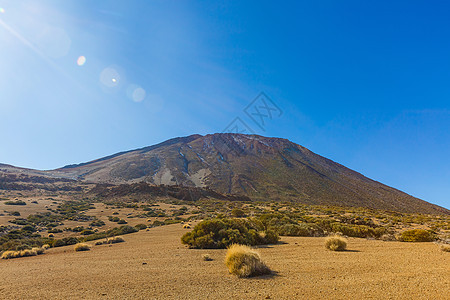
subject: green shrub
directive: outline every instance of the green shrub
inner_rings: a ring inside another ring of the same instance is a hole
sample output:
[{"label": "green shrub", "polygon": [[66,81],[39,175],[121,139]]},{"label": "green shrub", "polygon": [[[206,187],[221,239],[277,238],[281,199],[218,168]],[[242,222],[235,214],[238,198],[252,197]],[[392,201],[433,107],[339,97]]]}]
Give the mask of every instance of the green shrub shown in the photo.
[{"label": "green shrub", "polygon": [[90,226],[95,227],[100,227],[106,224],[105,223],[105,222],[101,220],[95,220],[91,222],[90,225]]},{"label": "green shrub", "polygon": [[267,231],[264,236],[258,232],[258,228],[251,222],[247,220],[235,219],[215,219],[211,220],[205,220],[196,225],[192,231],[187,233],[182,236],[181,240],[183,244],[187,244],[191,248],[225,248],[233,244],[256,245],[274,243],[278,242],[278,235],[273,231]]},{"label": "green shrub", "polygon": [[3,203],[6,205],[26,205],[26,202],[25,202],[21,200],[18,200],[14,201],[7,201]]},{"label": "green shrub", "polygon": [[139,224],[135,225],[135,228],[139,230],[142,230],[147,228],[147,225],[145,224]]},{"label": "green shrub", "polygon": [[321,236],[323,235],[323,231],[318,225],[314,224],[304,223],[300,223],[302,224],[285,224],[279,227],[278,227],[277,231],[279,235],[284,236]]},{"label": "green shrub", "polygon": [[79,241],[77,238],[73,237],[65,237],[67,238],[57,239],[53,240],[48,243],[53,247],[59,247],[64,246],[77,244]]},{"label": "green shrub", "polygon": [[434,237],[429,231],[421,229],[411,229],[413,230],[408,230],[401,233],[400,237],[400,241],[407,242],[430,242],[434,240],[435,239]]},{"label": "green shrub", "polygon": [[231,211],[231,215],[234,217],[241,218],[241,217],[245,217],[246,215],[244,211],[241,209],[235,208]]},{"label": "green shrub", "polygon": [[95,231],[88,229],[86,229],[82,231],[79,233],[82,235],[90,235],[95,233]]}]

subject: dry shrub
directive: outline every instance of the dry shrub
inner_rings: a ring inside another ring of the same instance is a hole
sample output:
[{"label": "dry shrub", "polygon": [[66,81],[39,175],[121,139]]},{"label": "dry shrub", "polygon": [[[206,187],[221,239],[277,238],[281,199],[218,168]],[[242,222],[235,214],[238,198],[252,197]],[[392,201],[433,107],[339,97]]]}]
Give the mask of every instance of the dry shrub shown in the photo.
[{"label": "dry shrub", "polygon": [[77,251],[86,251],[90,250],[90,249],[89,245],[83,243],[79,243],[75,245],[74,250]]},{"label": "dry shrub", "polygon": [[34,256],[39,255],[44,253],[44,249],[42,248],[35,248],[31,249],[27,249],[19,251],[6,251],[2,254],[1,258],[4,259],[8,259],[22,257]]},{"label": "dry shrub", "polygon": [[380,240],[385,241],[395,241],[397,240],[395,236],[392,234],[385,234],[381,236],[380,239]]},{"label": "dry shrub", "polygon": [[45,249],[42,247],[36,247],[31,249],[33,250],[31,251],[35,251],[37,255],[43,254]]},{"label": "dry shrub", "polygon": [[441,251],[446,252],[450,252],[450,245],[448,244],[442,244],[440,247]]},{"label": "dry shrub", "polygon": [[19,257],[18,254],[19,256],[20,251],[6,251],[2,254],[1,258],[4,259],[9,259]]},{"label": "dry shrub", "polygon": [[126,241],[121,237],[114,237],[109,239],[108,239],[106,243],[108,244],[112,244],[124,242]]},{"label": "dry shrub", "polygon": [[228,249],[225,260],[225,263],[230,273],[238,276],[239,277],[247,277],[263,275],[272,273],[271,272],[270,268],[262,261],[258,252],[246,245],[232,244]]},{"label": "dry shrub", "polygon": [[41,247],[45,250],[46,250],[50,248],[50,245],[49,244],[45,244]]},{"label": "dry shrub", "polygon": [[191,228],[189,224],[184,224],[183,227],[185,229],[190,229]]},{"label": "dry shrub", "polygon": [[334,235],[336,236],[330,236],[326,238],[325,243],[325,247],[330,250],[335,251],[343,251],[345,250],[347,246],[347,242],[346,239],[340,236]]},{"label": "dry shrub", "polygon": [[203,254],[202,257],[203,260],[206,261],[212,261],[213,260],[210,256],[209,254]]}]

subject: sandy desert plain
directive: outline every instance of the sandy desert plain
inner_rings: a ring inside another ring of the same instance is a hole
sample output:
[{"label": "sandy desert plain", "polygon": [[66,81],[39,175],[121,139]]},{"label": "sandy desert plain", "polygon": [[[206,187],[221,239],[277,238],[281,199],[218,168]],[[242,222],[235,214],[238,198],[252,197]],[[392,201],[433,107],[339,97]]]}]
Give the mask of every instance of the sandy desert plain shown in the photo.
[{"label": "sandy desert plain", "polygon": [[[0,294],[3,299],[210,299],[448,299],[450,292],[450,255],[441,251],[432,243],[406,243],[350,238],[347,252],[330,252],[323,247],[324,237],[282,237],[281,244],[259,247],[260,255],[275,273],[271,275],[241,279],[229,274],[224,264],[225,250],[200,250],[190,249],[180,244],[180,237],[186,230],[179,224],[172,224],[124,236],[125,243],[95,246],[89,251],[75,252],[71,246],[48,249],[44,255],[0,261],[2,280]],[[212,261],[203,261],[201,256],[206,253],[210,254]]]},{"label": "sandy desert plain", "polygon": [[[348,238],[348,246],[346,251],[335,252],[327,250],[324,246],[325,237],[282,236],[278,244],[256,246],[263,260],[273,272],[269,275],[246,278],[239,278],[229,273],[224,263],[226,249],[190,249],[180,241],[181,236],[192,229],[201,219],[189,221],[192,228],[185,228],[186,222],[153,227],[123,236],[125,243],[96,245],[97,240],[85,242],[91,246],[90,251],[75,252],[74,245],[49,248],[43,255],[0,260],[1,279],[0,299],[234,299],[450,299],[450,253],[441,251],[435,242],[409,243],[394,241],[384,241],[371,238]],[[145,219],[132,217],[142,211],[124,207],[120,208],[95,202],[94,207],[80,214],[95,216],[106,223],[101,230],[115,227],[115,223],[108,220],[108,215],[116,215],[127,220],[128,225],[134,226],[140,223],[166,219],[156,217]],[[12,207],[19,210],[22,218],[40,211],[53,209],[64,203],[64,199],[24,197],[26,205]],[[156,210],[165,211],[168,216],[180,210],[184,205],[159,202],[153,204]],[[84,222],[66,220],[60,227],[77,226]],[[76,235],[80,233],[63,231],[55,234],[55,238]],[[185,217],[192,216],[198,206],[186,205],[187,209]],[[0,217],[3,225],[15,218],[5,213]],[[0,205],[0,212],[7,212],[13,209],[3,201]],[[207,253],[213,259],[207,262],[201,258]],[[232,205],[228,204],[220,206],[229,210]],[[246,211],[245,205],[238,204]]]}]

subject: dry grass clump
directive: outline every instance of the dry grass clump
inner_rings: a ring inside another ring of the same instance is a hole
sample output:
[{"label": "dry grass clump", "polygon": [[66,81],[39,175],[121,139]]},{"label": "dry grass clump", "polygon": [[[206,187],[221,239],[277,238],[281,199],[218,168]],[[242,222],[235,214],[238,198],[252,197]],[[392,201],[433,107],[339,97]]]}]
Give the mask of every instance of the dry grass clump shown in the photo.
[{"label": "dry grass clump", "polygon": [[185,229],[190,229],[191,228],[190,224],[184,224],[183,227]]},{"label": "dry grass clump", "polygon": [[4,259],[8,259],[21,257],[34,256],[39,255],[44,253],[44,249],[43,248],[39,248],[35,247],[37,248],[28,249],[17,251],[6,251],[2,254],[1,258]]},{"label": "dry grass clump", "polygon": [[49,244],[45,244],[41,247],[45,250],[46,250],[50,248],[50,245]]},{"label": "dry grass clump", "polygon": [[225,260],[225,263],[230,273],[238,276],[239,277],[247,277],[263,275],[272,273],[271,272],[270,268],[262,261],[258,252],[246,245],[232,244],[228,249]]},{"label": "dry grass clump", "polygon": [[202,257],[203,260],[206,261],[212,261],[213,260],[210,256],[209,254],[203,254]]},{"label": "dry grass clump", "polygon": [[79,243],[75,245],[74,250],[77,251],[86,251],[90,250],[90,249],[89,245],[83,243]]},{"label": "dry grass clump", "polygon": [[109,239],[108,239],[106,243],[108,244],[112,244],[124,242],[126,241],[121,237],[114,237]]},{"label": "dry grass clump", "polygon": [[441,251],[446,252],[450,252],[450,244],[441,244],[440,247]]},{"label": "dry grass clump", "polygon": [[330,236],[326,238],[325,243],[325,247],[330,250],[335,251],[343,251],[345,250],[347,246],[347,242],[346,239],[340,236],[334,235],[335,236]]},{"label": "dry grass clump", "polygon": [[96,245],[111,244],[112,244],[124,242],[126,241],[121,237],[113,237],[111,238],[107,238],[106,240],[102,241],[98,241],[94,244]]}]

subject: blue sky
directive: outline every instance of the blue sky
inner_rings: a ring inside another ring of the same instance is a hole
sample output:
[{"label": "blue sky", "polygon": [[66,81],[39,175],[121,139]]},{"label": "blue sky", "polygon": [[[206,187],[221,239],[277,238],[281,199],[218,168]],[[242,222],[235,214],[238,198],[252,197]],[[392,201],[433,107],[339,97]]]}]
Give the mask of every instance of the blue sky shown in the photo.
[{"label": "blue sky", "polygon": [[[176,136],[221,132],[234,118],[239,117],[258,134],[287,138],[374,179],[436,204],[450,208],[450,103],[450,31],[449,4],[443,1],[292,1],[237,1],[215,4],[205,1],[36,1],[0,1],[0,162],[29,168],[48,169],[91,160],[120,151],[151,145]],[[263,90],[284,113],[268,121],[262,130],[244,113],[244,109]]]}]

